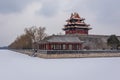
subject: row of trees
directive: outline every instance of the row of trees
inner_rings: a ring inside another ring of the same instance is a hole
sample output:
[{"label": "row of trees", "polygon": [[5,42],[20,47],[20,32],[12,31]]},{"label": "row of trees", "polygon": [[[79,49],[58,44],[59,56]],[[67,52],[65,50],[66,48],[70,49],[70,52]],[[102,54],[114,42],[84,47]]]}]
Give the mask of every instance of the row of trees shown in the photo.
[{"label": "row of trees", "polygon": [[33,43],[35,42],[39,42],[39,41],[44,39],[47,35],[45,32],[46,28],[44,27],[38,27],[32,26],[34,27],[26,28],[24,30],[24,34],[23,34],[18,37],[17,37],[15,41],[9,45],[9,48],[22,49],[31,49],[33,47]]},{"label": "row of trees", "polygon": [[107,40],[108,47],[109,45],[111,48],[112,49],[119,49],[120,43],[120,42],[116,35],[111,35]]}]

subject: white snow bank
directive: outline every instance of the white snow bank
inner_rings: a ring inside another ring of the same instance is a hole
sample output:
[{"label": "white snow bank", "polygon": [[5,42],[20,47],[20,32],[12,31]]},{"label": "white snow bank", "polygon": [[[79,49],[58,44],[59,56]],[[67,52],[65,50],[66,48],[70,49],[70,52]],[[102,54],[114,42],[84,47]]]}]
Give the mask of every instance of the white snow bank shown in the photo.
[{"label": "white snow bank", "polygon": [[120,58],[83,58],[61,59],[43,59],[35,57],[32,57],[19,53],[7,50],[0,50],[0,80],[120,80],[120,75],[119,77],[120,71]]}]

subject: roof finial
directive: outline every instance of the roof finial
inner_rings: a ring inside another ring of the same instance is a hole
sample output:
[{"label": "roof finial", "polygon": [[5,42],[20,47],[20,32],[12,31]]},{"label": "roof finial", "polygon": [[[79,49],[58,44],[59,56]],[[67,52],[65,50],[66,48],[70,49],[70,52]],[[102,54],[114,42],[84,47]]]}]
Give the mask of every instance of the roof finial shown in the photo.
[{"label": "roof finial", "polygon": [[69,18],[73,18],[74,14],[72,13],[71,12],[71,17]]}]

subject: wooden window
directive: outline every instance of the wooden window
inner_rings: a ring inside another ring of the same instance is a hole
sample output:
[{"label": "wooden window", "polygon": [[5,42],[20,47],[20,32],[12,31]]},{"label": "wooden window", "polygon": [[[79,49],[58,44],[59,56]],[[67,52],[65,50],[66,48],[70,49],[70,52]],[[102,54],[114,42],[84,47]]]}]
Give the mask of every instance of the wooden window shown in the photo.
[{"label": "wooden window", "polygon": [[63,45],[63,50],[65,50],[66,49],[66,45],[64,43]]},{"label": "wooden window", "polygon": [[69,44],[69,50],[72,50],[72,46],[73,45]]}]

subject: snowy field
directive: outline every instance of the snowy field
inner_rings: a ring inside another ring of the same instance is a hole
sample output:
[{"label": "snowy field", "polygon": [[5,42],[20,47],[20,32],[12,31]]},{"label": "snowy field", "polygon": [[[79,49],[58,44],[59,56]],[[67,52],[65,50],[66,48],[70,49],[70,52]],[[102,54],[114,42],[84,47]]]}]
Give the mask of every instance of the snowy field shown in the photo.
[{"label": "snowy field", "polygon": [[26,55],[11,51],[7,50],[0,50],[0,80],[120,80],[120,58],[81,58],[63,59],[43,59],[35,57],[31,57]]}]

